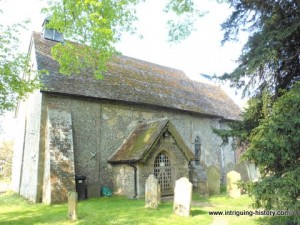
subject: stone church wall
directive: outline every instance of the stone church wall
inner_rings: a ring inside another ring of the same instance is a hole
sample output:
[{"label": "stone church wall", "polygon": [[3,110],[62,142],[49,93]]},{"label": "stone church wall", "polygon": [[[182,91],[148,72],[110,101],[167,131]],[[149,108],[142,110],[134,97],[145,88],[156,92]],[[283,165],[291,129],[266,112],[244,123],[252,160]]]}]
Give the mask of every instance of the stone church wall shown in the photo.
[{"label": "stone church wall", "polygon": [[[85,181],[88,187],[88,196],[100,196],[100,182],[99,178],[100,168],[99,160],[100,154],[100,132],[101,128],[99,124],[100,122],[100,105],[92,101],[86,101],[71,99],[64,97],[52,96],[44,95],[44,108],[50,107],[68,111],[71,115],[72,119],[73,133],[73,142],[75,166],[75,174],[79,176],[85,176],[87,177]],[[46,109],[43,113],[47,113]],[[42,138],[46,138],[45,136]]]},{"label": "stone church wall", "polygon": [[171,185],[174,190],[175,181],[181,177],[185,177],[189,178],[189,167],[188,162],[182,151],[180,150],[173,137],[167,132],[168,135],[161,138],[158,144],[154,149],[150,155],[146,163],[144,164],[139,164],[139,172],[138,195],[139,198],[143,197],[145,192],[145,182],[149,175],[154,173],[154,163],[157,156],[160,152],[164,152],[169,158],[171,162],[172,183]]},{"label": "stone church wall", "polygon": [[[189,148],[194,152],[194,141],[197,136],[200,136],[201,146],[201,161],[205,167],[212,165],[221,165],[220,149],[221,139],[212,131],[211,127],[219,127],[220,123],[218,118],[209,117],[191,113],[133,104],[127,104],[86,98],[52,95],[43,93],[42,106],[39,105],[40,99],[36,104],[30,117],[35,119],[31,129],[27,126],[26,133],[26,142],[25,147],[26,163],[23,170],[30,174],[36,174],[39,172],[38,176],[25,176],[22,181],[21,193],[25,193],[25,196],[32,196],[31,200],[41,201],[42,191],[41,187],[43,182],[40,173],[43,173],[45,145],[46,139],[45,122],[47,118],[47,108],[50,107],[71,112],[73,131],[75,169],[75,175],[86,176],[87,193],[89,197],[95,197],[100,195],[100,190],[103,185],[107,186],[111,185],[111,173],[114,177],[122,173],[126,173],[128,179],[120,182],[124,184],[129,184],[133,178],[133,168],[128,165],[116,171],[112,171],[111,166],[106,162],[109,158],[118,148],[136,126],[144,121],[155,120],[161,118],[168,118],[178,131]],[[140,195],[143,192],[144,184],[138,185]],[[132,194],[133,189],[127,186],[126,190]],[[226,155],[226,161],[233,161],[230,157]],[[29,188],[28,184],[33,184],[37,188]],[[137,176],[144,176],[146,175],[138,172]],[[37,114],[42,110],[41,117]],[[39,157],[40,162],[35,161]],[[187,168],[187,164],[183,167]]]},{"label": "stone church wall", "polygon": [[[107,160],[119,147],[138,123],[167,117],[176,128],[189,148],[194,152],[194,142],[196,137],[199,136],[201,143],[201,161],[205,167],[212,165],[221,165],[220,149],[221,139],[212,131],[211,127],[219,127],[220,123],[218,118],[209,117],[195,114],[146,106],[104,101],[77,97],[73,97],[43,94],[42,118],[46,118],[47,107],[49,106],[70,112],[72,117],[74,147],[75,169],[75,174],[86,176],[86,180],[88,197],[95,197],[100,195],[101,185],[110,186],[110,180],[105,175],[105,171],[109,166]],[[127,166],[123,171],[133,171],[132,167]],[[228,153],[226,161],[234,161]],[[46,135],[41,135],[41,142],[45,141]],[[42,145],[40,151],[46,151]],[[132,178],[128,178],[127,183],[130,183]],[[143,183],[138,186],[143,188]],[[133,172],[129,172],[129,176]]]},{"label": "stone church wall", "polygon": [[[20,103],[20,118],[24,120],[24,122],[20,121],[21,127],[17,129],[23,129],[19,136],[17,136],[16,145],[14,150],[14,154],[12,182],[13,190],[20,193],[20,194],[28,199],[33,202],[37,202],[40,201],[40,196],[38,192],[39,184],[40,186],[39,180],[42,175],[40,172],[39,168],[41,157],[39,149],[40,133],[41,109],[41,94],[37,91],[28,97],[28,101]],[[24,139],[27,142],[23,143]]]}]

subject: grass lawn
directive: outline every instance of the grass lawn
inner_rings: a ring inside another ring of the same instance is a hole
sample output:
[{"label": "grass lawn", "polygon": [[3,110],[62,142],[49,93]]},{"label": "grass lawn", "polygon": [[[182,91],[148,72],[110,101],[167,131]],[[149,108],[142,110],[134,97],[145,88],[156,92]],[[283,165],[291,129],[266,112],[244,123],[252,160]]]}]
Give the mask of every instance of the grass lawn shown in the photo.
[{"label": "grass lawn", "polygon": [[160,204],[158,209],[148,209],[144,207],[144,200],[131,200],[124,197],[112,197],[92,198],[78,203],[78,221],[74,222],[67,219],[67,204],[53,205],[49,206],[41,204],[34,204],[29,202],[15,194],[9,193],[0,195],[0,224],[10,224],[15,225],[20,224],[24,225],[43,224],[54,224],[59,225],[70,224],[75,225],[80,224],[96,224],[103,225],[107,224],[118,225],[143,225],[147,224],[156,225],[166,225],[170,224],[175,225],[179,224],[198,225],[230,225],[245,224],[250,225],[273,224],[285,224],[278,219],[285,219],[282,217],[273,218],[254,216],[211,216],[208,212],[214,210],[253,210],[250,206],[252,200],[247,196],[243,196],[238,199],[231,199],[223,195],[217,196],[213,196],[209,198],[202,198],[198,195],[194,193],[190,218],[179,217],[172,212],[173,201],[163,202]]}]

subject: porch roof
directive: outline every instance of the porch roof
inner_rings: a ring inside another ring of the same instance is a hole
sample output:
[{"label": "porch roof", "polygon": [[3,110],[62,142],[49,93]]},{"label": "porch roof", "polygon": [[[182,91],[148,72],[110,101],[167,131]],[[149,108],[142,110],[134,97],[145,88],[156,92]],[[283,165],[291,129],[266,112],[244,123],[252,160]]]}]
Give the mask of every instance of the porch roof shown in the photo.
[{"label": "porch roof", "polygon": [[140,161],[144,162],[147,160],[147,156],[149,155],[164,131],[168,130],[173,137],[176,143],[185,155],[188,160],[194,159],[194,155],[192,152],[184,142],[179,133],[177,132],[175,127],[170,123],[168,119],[160,119],[162,120],[151,121],[140,125],[134,130],[131,133],[116,152],[111,156],[108,162],[113,164],[120,163],[135,163]]}]

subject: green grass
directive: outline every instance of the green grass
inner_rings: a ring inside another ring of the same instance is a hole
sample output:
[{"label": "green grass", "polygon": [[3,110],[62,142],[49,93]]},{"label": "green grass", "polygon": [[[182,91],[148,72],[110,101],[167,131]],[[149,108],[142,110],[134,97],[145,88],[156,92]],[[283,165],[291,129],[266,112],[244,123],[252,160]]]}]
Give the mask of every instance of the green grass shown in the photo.
[{"label": "green grass", "polygon": [[7,193],[0,196],[0,224],[11,224],[15,225],[19,224],[30,225],[35,224],[39,225],[56,224],[60,225],[69,224],[75,225],[79,224],[122,225],[144,225],[149,224],[153,225],[170,224],[175,225],[186,224],[191,225],[195,224],[208,225],[212,224],[213,220],[225,221],[229,225],[241,224],[254,225],[266,224],[270,222],[270,218],[264,218],[256,216],[211,216],[207,213],[212,210],[250,210],[251,199],[247,196],[243,196],[238,199],[231,199],[223,195],[204,198],[196,194],[193,195],[193,202],[191,212],[191,216],[188,218],[180,217],[174,214],[172,208],[174,202],[162,202],[157,209],[149,209],[144,207],[144,200],[131,200],[124,197],[92,198],[78,203],[78,221],[74,222],[67,219],[67,204],[53,205],[49,206],[41,204],[33,204],[20,197],[15,194]]}]

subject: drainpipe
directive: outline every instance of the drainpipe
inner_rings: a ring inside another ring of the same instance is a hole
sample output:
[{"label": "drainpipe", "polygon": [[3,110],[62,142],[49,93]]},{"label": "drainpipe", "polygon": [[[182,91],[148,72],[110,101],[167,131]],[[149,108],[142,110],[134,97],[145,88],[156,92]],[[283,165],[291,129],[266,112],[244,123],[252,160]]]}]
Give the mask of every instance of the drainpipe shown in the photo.
[{"label": "drainpipe", "polygon": [[133,198],[136,199],[137,199],[137,167],[131,163],[129,165],[134,168],[134,194]]}]

